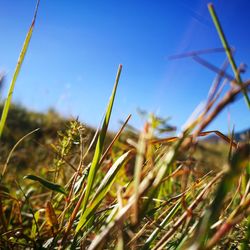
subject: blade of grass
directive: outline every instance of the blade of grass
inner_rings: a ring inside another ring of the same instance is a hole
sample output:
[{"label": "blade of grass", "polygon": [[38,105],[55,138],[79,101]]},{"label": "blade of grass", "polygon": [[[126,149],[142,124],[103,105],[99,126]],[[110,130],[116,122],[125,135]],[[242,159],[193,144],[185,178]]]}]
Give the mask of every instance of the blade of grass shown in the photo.
[{"label": "blade of grass", "polygon": [[[234,74],[237,81],[239,85],[242,85],[243,82],[239,73],[233,56],[232,55],[231,50],[219,20],[214,8],[213,4],[209,3],[211,4],[208,4],[208,9],[209,11],[215,26],[222,44],[225,50],[227,56],[232,68]],[[245,89],[242,90],[242,91],[247,105],[250,110],[250,100]]]},{"label": "blade of grass", "polygon": [[109,170],[103,179],[99,186],[90,203],[90,204],[81,217],[76,230],[77,231],[83,226],[86,221],[87,218],[93,213],[104,198],[110,189],[110,188],[114,182],[118,172],[123,165],[124,162],[127,158],[131,152],[132,151],[128,151],[118,158],[111,168]]},{"label": "blade of grass", "polygon": [[[114,101],[117,88],[122,68],[122,65],[119,65],[113,90],[108,104],[104,120],[102,126],[102,128],[98,137],[98,139],[94,154],[93,160],[91,164],[88,176],[86,189],[82,205],[82,216],[86,208],[90,195],[92,187],[94,182],[95,176],[99,166],[99,162],[101,157],[104,145],[104,141],[105,139],[108,126],[111,114]],[[77,226],[76,232],[80,231],[80,226]],[[81,215],[80,222],[82,217]]]},{"label": "blade of grass", "polygon": [[107,130],[111,114],[115,96],[120,76],[122,68],[122,65],[119,65],[114,87],[108,105],[105,116],[100,134],[99,134],[97,143],[93,159],[88,177],[86,191],[82,206],[83,210],[84,211],[86,207],[95,176],[96,172],[98,168],[99,160],[100,160],[103,148]]},{"label": "blade of grass", "polygon": [[20,139],[17,142],[13,147],[8,155],[7,159],[4,165],[1,177],[2,179],[6,171],[7,167],[8,164],[13,153],[19,144],[30,135],[38,131],[41,128],[38,128],[34,130],[25,135]]},{"label": "blade of grass", "polygon": [[0,138],[1,138],[6,121],[8,114],[15,85],[16,81],[26,54],[33,31],[35,23],[40,0],[38,0],[36,6],[34,16],[31,25],[27,34],[17,63],[12,80],[10,86],[8,93],[7,98],[5,102],[1,117],[0,124]]}]

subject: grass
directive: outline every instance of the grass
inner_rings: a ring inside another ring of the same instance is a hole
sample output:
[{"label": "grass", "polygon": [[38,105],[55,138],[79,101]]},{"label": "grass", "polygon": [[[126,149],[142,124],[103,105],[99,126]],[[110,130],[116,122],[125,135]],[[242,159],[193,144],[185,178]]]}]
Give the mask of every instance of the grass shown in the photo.
[{"label": "grass", "polygon": [[40,1],[38,0],[37,3],[33,19],[30,27],[24,42],[18,61],[14,72],[13,76],[8,93],[5,103],[4,108],[2,112],[0,123],[0,138],[1,138],[5,124],[8,114],[10,106],[13,93],[16,81],[18,76],[23,62],[28,48],[35,24],[37,13]]},{"label": "grass", "polygon": [[[234,59],[232,55],[232,52],[226,38],[221,25],[218,18],[214,8],[213,5],[214,4],[209,4],[208,7],[209,11],[214,23],[221,41],[224,48],[229,61],[235,76],[236,82],[241,85],[242,84],[242,80],[237,67]],[[250,100],[246,91],[244,89],[243,91],[244,97],[246,101],[246,103],[249,109],[250,109]]]},{"label": "grass", "polygon": [[[194,118],[186,124],[185,128],[179,136],[173,136],[175,128],[169,125],[167,120],[142,112],[146,119],[144,128],[139,132],[128,124],[130,115],[116,134],[109,134],[108,128],[122,67],[119,65],[114,86],[101,127],[96,133],[76,120],[66,121],[51,111],[47,115],[28,112],[9,103],[21,62],[17,66],[6,103],[3,108],[1,126],[5,129],[1,139],[1,155],[2,173],[0,181],[0,249],[158,249],[249,249],[250,245],[250,193],[250,148],[249,141],[235,141],[233,131],[229,137],[218,131],[206,131],[206,127],[214,120],[226,106],[242,95],[247,99],[250,81],[243,81],[238,70],[234,78],[228,77],[224,70],[202,61],[197,52],[188,54],[208,68],[217,73],[217,77],[204,109]],[[223,43],[226,54],[232,66],[236,66],[228,44],[212,5],[208,6]],[[214,133],[221,141],[216,144],[212,144],[201,138]],[[30,30],[19,60],[23,61],[31,34]],[[226,87],[220,83],[225,77],[231,84]],[[31,25],[33,30],[35,17]]]}]

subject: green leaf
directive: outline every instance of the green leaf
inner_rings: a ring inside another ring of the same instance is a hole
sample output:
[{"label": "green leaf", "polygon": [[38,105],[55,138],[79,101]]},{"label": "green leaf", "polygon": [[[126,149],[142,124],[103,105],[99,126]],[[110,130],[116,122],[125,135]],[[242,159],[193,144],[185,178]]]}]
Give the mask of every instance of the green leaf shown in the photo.
[{"label": "green leaf", "polygon": [[66,192],[64,188],[58,184],[51,182],[45,179],[38,176],[32,175],[28,175],[24,177],[24,179],[28,179],[32,180],[37,181],[45,187],[53,191],[61,193],[66,195]]}]

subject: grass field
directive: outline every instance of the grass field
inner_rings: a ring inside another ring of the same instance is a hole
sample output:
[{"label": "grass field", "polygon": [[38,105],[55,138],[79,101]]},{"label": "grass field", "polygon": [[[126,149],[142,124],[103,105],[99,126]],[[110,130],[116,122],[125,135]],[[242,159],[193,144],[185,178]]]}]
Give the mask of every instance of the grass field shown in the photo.
[{"label": "grass field", "polygon": [[[145,125],[141,132],[128,125],[130,115],[117,133],[108,132],[108,127],[123,65],[119,65],[110,99],[101,126],[97,131],[84,125],[77,120],[66,120],[51,110],[46,115],[32,112],[11,103],[12,93],[27,50],[35,23],[36,12],[22,49],[6,101],[1,108],[2,116],[0,123],[1,149],[0,162],[1,166],[0,187],[0,249],[151,249],[155,250],[164,249],[250,249],[250,140],[240,141],[234,140],[234,131],[229,135],[225,135],[218,131],[206,131],[207,127],[220,113],[225,107],[239,97],[244,97],[249,109],[249,81],[243,81],[212,5],[208,6],[234,75],[233,79],[227,79],[230,84],[223,85],[222,81],[228,77],[222,69],[216,70],[217,79],[212,87],[206,104],[202,110],[186,124],[181,134],[176,136],[174,127],[170,125],[167,120],[145,113]],[[212,134],[218,136],[219,142],[213,143],[203,138]]]}]

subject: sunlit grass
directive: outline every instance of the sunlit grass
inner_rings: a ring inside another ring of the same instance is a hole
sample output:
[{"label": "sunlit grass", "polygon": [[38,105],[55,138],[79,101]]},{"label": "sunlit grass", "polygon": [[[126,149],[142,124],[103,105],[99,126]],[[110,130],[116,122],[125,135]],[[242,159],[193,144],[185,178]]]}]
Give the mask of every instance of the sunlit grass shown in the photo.
[{"label": "sunlit grass", "polygon": [[[56,139],[51,136],[55,131],[49,121],[49,115],[39,117],[43,122],[40,130],[32,127],[28,133],[20,136],[10,148],[9,152],[2,153],[2,175],[0,181],[0,244],[3,249],[121,249],[210,249],[225,246],[229,249],[249,249],[250,201],[250,148],[249,141],[241,142],[235,140],[233,135],[227,136],[217,130],[211,131],[203,131],[216,118],[225,107],[243,94],[246,99],[250,81],[243,82],[240,77],[240,72],[236,72],[229,89],[221,96],[220,88],[214,88],[208,99],[206,107],[186,125],[180,136],[173,136],[174,128],[163,119],[151,114],[144,113],[146,119],[144,127],[140,132],[127,125],[130,115],[118,132],[111,137],[108,129],[122,68],[119,64],[113,90],[100,129],[95,133],[77,120],[63,121],[53,113],[53,120],[61,121],[60,125],[67,123],[67,128],[61,127]],[[0,129],[4,128],[16,79],[29,43],[37,13],[27,36],[3,111]],[[213,8],[209,4],[209,9],[214,20],[228,58],[232,65],[234,72],[235,63]],[[214,134],[222,141],[215,144],[202,140],[204,136],[209,136]],[[3,143],[6,152],[9,134]],[[16,165],[15,159],[19,159],[23,169]],[[50,124],[45,133],[40,132]],[[14,114],[18,113],[18,109],[14,109]],[[25,126],[31,122],[24,122]]]}]

